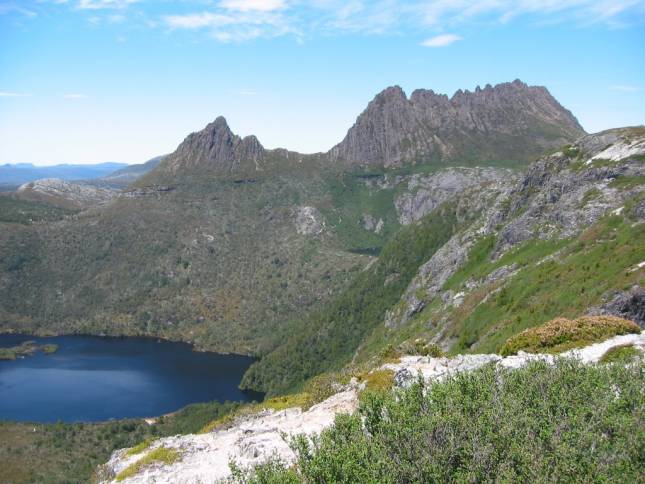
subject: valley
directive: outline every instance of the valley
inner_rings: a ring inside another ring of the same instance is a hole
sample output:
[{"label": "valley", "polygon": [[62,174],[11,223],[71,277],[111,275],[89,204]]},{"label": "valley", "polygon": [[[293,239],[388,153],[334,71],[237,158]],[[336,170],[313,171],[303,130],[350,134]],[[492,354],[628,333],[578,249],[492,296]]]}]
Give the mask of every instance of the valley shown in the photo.
[{"label": "valley", "polygon": [[[146,481],[149,472],[183,472],[181,456],[166,452],[163,441],[175,447],[214,444],[213,439],[238,437],[240,421],[305,414],[330,398],[334,410],[314,419],[316,432],[333,425],[335,413],[381,405],[378,398],[394,409],[389,390],[410,386],[393,380],[393,372],[420,370],[405,358],[435,358],[449,367],[470,361],[497,362],[515,336],[554,320],[591,315],[602,327],[610,316],[629,319],[629,347],[640,356],[645,315],[644,177],[645,128],[636,125],[587,135],[574,116],[543,88],[515,81],[446,96],[418,89],[408,97],[397,85],[377,94],[339,143],[324,153],[302,154],[284,149],[266,149],[255,136],[236,136],[222,116],[185,138],[175,151],[140,169],[114,175],[125,181],[120,188],[35,180],[13,195],[0,197],[0,332],[42,336],[79,335],[150,337],[194,344],[195,349],[255,357],[255,361],[236,376],[234,386],[267,395],[263,402],[249,405],[236,389],[233,403],[206,403],[181,410],[152,424],[130,419],[117,422],[41,425],[29,436],[27,424],[1,422],[0,433],[21,444],[0,446],[0,457],[15,454],[7,474],[16,482],[47,480],[42,474],[27,469],[34,447],[52,473],[52,482],[87,479],[114,453],[103,480]],[[613,369],[559,367],[527,367],[518,378],[553,378],[565,385],[568,377],[601,381],[603,400]],[[563,335],[562,350],[597,344],[620,333],[599,332],[576,339]],[[302,471],[315,480],[324,478],[305,464],[309,450],[301,443],[297,453]],[[289,468],[268,464],[267,474],[293,480]],[[246,464],[264,466],[268,454],[262,450]],[[493,379],[487,366],[473,377],[476,381]],[[77,463],[93,447],[91,465]],[[338,459],[323,442],[318,447],[331,459]],[[515,399],[520,389],[501,389]],[[169,437],[201,431],[201,436]],[[344,432],[341,419],[332,432]],[[203,396],[221,402],[229,397]],[[341,397],[351,390],[350,404]]]}]

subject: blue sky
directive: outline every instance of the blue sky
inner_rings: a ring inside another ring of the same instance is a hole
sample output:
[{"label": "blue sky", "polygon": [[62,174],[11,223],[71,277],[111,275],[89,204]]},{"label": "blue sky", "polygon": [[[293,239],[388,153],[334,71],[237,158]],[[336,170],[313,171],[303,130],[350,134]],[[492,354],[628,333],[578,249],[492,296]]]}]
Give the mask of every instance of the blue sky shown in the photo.
[{"label": "blue sky", "polygon": [[325,151],[338,142],[374,95],[389,85],[400,84],[409,95],[415,88],[429,88],[445,94],[520,78],[530,84],[545,85],[564,106],[572,110],[587,131],[645,123],[645,0],[434,0],[345,0],[183,0],[0,0],[0,163],[28,162],[42,164],[117,161],[135,163],[173,150],[189,132],[198,130],[219,115],[225,115],[232,129],[240,135],[255,134],[266,147],[285,147],[303,152]]}]

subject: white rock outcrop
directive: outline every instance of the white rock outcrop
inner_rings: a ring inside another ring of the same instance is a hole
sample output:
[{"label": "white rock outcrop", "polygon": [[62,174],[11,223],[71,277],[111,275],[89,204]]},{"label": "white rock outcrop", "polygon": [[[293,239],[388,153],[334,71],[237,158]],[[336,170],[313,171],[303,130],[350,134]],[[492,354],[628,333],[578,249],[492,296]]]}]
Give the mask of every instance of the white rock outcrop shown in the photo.
[{"label": "white rock outcrop", "polygon": [[[291,408],[280,411],[267,410],[257,414],[241,417],[231,425],[205,434],[181,435],[159,439],[143,452],[129,457],[126,449],[117,450],[99,472],[104,478],[103,483],[116,483],[115,476],[152,450],[162,447],[178,450],[182,458],[171,464],[154,463],[143,468],[139,474],[121,481],[129,484],[138,483],[209,483],[222,481],[230,476],[229,463],[233,461],[241,468],[247,468],[264,462],[272,456],[277,456],[286,462],[293,462],[296,458],[284,438],[300,434],[313,435],[332,425],[338,413],[352,413],[357,410],[359,387],[351,384],[342,391],[305,411],[298,408]],[[503,358],[496,354],[462,355],[451,358],[438,358],[419,356],[405,356],[397,363],[385,364],[380,368],[395,371],[395,385],[407,388],[421,375],[428,383],[439,381],[457,372],[472,371],[491,362],[506,368],[518,368],[531,361],[540,360],[551,362],[555,360],[554,355],[521,353]],[[568,351],[560,356],[577,358],[586,363],[596,363],[610,348],[623,345],[632,345],[645,353],[645,333],[618,336],[583,348]]]},{"label": "white rock outcrop", "polygon": [[118,197],[120,192],[107,188],[103,188],[81,182],[71,182],[54,178],[48,178],[32,181],[21,185],[17,190],[17,194],[22,198],[48,202],[60,206],[71,208],[85,208],[90,206],[94,206],[106,203]]}]

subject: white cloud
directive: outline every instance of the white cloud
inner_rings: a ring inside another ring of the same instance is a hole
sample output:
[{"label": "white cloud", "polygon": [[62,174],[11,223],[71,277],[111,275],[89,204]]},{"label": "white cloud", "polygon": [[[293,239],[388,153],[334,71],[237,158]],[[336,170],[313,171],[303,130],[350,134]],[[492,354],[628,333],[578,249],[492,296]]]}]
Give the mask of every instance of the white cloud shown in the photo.
[{"label": "white cloud", "polygon": [[107,9],[121,9],[125,8],[134,3],[138,2],[140,0],[79,0],[78,7],[80,9],[94,10]]},{"label": "white cloud", "polygon": [[63,98],[66,99],[74,100],[75,99],[86,99],[88,96],[84,94],[76,93],[69,93],[71,94],[67,94],[63,95]]},{"label": "white cloud", "polygon": [[227,15],[205,12],[200,13],[183,15],[173,15],[165,16],[164,19],[167,25],[172,28],[185,29],[198,29],[208,27],[214,27],[233,24],[235,19]]},{"label": "white cloud", "polygon": [[267,12],[277,10],[284,8],[286,4],[284,0],[221,0],[220,5],[224,9],[243,11],[241,12],[254,11],[260,11]]},{"label": "white cloud", "polygon": [[[114,15],[100,16],[100,24],[138,23],[149,28],[169,27],[173,30],[204,30],[205,34],[221,42],[236,42],[260,38],[269,38],[290,34],[300,41],[316,34],[337,35],[346,33],[399,35],[406,33],[430,38],[422,44],[431,47],[444,46],[459,40],[441,32],[461,30],[472,24],[486,25],[514,22],[519,16],[539,25],[559,23],[577,27],[598,24],[613,28],[636,24],[645,18],[645,0],[225,0],[184,0],[180,1],[122,0],[32,0],[36,4],[45,3],[66,5],[76,10],[97,13],[103,9]],[[9,12],[16,13],[19,0],[0,0],[0,14]],[[135,11],[131,8],[134,3],[142,6]],[[125,15],[129,6],[132,15]],[[151,11],[145,7],[156,4]]]},{"label": "white cloud", "polygon": [[452,44],[457,41],[462,40],[462,37],[454,34],[443,34],[427,39],[421,43],[422,46],[429,47],[444,47]]},{"label": "white cloud", "polygon": [[629,92],[636,92],[641,90],[642,89],[638,86],[630,85],[612,85],[614,86],[610,86],[610,90],[616,91]]},{"label": "white cloud", "polygon": [[223,12],[205,12],[182,15],[171,15],[164,17],[165,24],[172,29],[186,29],[190,30],[207,29],[212,38],[222,43],[241,42],[263,37],[267,38],[280,36],[290,32],[297,33],[287,17],[279,12],[247,11],[249,12],[227,10]]},{"label": "white cloud", "polygon": [[604,23],[611,26],[616,26],[617,19],[628,11],[636,11],[645,12],[645,2],[641,0],[437,0],[432,2],[422,1],[416,1],[414,7],[425,23],[429,25],[444,25],[448,23],[460,23],[478,17],[490,16],[500,22],[506,23],[517,17],[524,15],[531,15],[550,22],[573,21],[580,24]]},{"label": "white cloud", "polygon": [[15,12],[24,16],[29,17],[36,17],[37,13],[35,11],[27,9],[15,4],[15,2],[6,2],[0,1],[0,15],[9,14]]}]

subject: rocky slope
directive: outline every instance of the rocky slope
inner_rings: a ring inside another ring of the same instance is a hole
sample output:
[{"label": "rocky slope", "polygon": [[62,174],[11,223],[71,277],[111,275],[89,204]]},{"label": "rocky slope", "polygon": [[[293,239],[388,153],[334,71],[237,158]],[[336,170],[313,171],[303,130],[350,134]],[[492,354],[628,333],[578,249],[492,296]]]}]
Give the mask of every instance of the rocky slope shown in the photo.
[{"label": "rocky slope", "polygon": [[[644,217],[645,131],[641,128],[611,130],[583,137],[564,150],[545,157],[533,164],[500,204],[491,206],[474,225],[454,236],[426,262],[422,264],[399,303],[387,312],[384,326],[395,333],[413,324],[446,348],[466,349],[471,346],[496,344],[502,336],[547,319],[556,306],[551,289],[542,289],[532,277],[539,272],[560,278],[559,271],[566,270],[579,292],[557,302],[562,310],[622,315],[644,325],[645,292],[642,287],[645,255],[641,242]],[[531,301],[523,303],[530,309],[530,320],[523,320],[518,310],[499,310],[502,302],[495,297],[519,290],[519,284],[535,284]],[[587,274],[592,265],[596,272],[606,271],[594,288],[583,283],[598,276]],[[609,264],[599,252],[615,251],[612,260],[615,264]],[[467,326],[475,324],[478,330],[465,337]],[[504,319],[512,315],[519,319],[515,323]],[[625,260],[619,260],[618,254],[626,255]]]},{"label": "rocky slope", "polygon": [[[318,404],[305,411],[299,408],[290,408],[280,411],[266,410],[256,414],[239,418],[231,423],[204,434],[174,436],[157,440],[140,452],[131,452],[127,449],[116,451],[108,462],[100,468],[98,474],[101,482],[149,483],[190,483],[223,481],[232,474],[228,464],[232,462],[243,469],[258,465],[277,455],[283,462],[290,463],[296,459],[287,442],[289,438],[298,434],[315,435],[333,423],[336,415],[340,413],[352,413],[357,409],[358,395],[365,386],[353,380],[345,388]],[[418,356],[403,356],[398,362],[385,364],[378,369],[393,371],[395,386],[407,387],[420,376],[429,384],[439,381],[457,373],[471,371],[490,363],[503,368],[519,368],[536,359],[553,363],[554,355],[521,353],[503,358],[495,354],[461,355],[454,358]],[[643,354],[645,350],[645,333],[618,336],[593,345],[563,353],[563,358],[576,358],[587,364],[598,362],[605,353],[612,348],[631,345]],[[153,461],[140,467],[131,476],[121,480],[115,479],[122,472],[161,448],[178,451],[179,459],[171,464]]]},{"label": "rocky slope", "polygon": [[530,161],[547,150],[557,148],[585,133],[572,114],[558,103],[544,87],[528,86],[517,79],[513,82],[479,88],[475,92],[459,91],[451,98],[423,89],[414,91],[409,100],[399,86],[390,87],[378,94],[349,130],[344,140],[326,153],[305,155],[281,149],[266,150],[255,136],[240,137],[234,134],[223,117],[219,117],[201,131],[189,135],[143,183],[166,183],[178,176],[203,175],[243,179],[260,177],[276,170],[301,170],[305,167],[333,167],[342,169],[350,166],[393,167],[405,164],[422,164],[431,162],[469,164],[509,161],[523,163]]},{"label": "rocky slope", "polygon": [[72,182],[54,178],[47,178],[26,183],[20,186],[16,192],[17,199],[44,202],[58,207],[72,209],[82,209],[105,204],[118,197],[118,191],[110,189],[98,187],[82,182]]},{"label": "rocky slope", "polygon": [[[272,392],[286,391],[300,379],[351,361],[366,361],[388,346],[396,346],[421,336],[452,352],[495,351],[511,335],[560,315],[572,317],[589,312],[620,314],[643,324],[645,257],[642,244],[644,227],[643,191],[645,130],[639,127],[617,129],[583,137],[556,153],[542,157],[523,174],[488,178],[479,171],[480,184],[464,184],[450,199],[450,184],[466,172],[443,171],[427,178],[413,176],[405,182],[408,188],[433,187],[426,193],[412,190],[394,197],[401,223],[411,222],[386,245],[378,261],[366,269],[364,278],[355,280],[347,290],[306,323],[307,330],[294,335],[250,368],[243,382],[247,387]],[[375,190],[385,191],[396,182],[374,179],[368,181]],[[440,231],[447,236],[429,246],[419,242],[432,239]],[[342,323],[348,317],[352,325]]]},{"label": "rocky slope", "polygon": [[559,104],[544,87],[530,86],[517,81],[477,89],[473,92],[458,90],[452,98],[422,89],[414,91],[409,99],[399,86],[391,87],[378,94],[359,117],[343,141],[328,152],[331,159],[353,164],[393,166],[426,160],[446,161],[453,160],[480,162],[488,160],[531,160],[550,148],[557,147],[583,134],[583,130],[573,115]]}]

